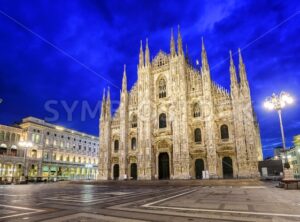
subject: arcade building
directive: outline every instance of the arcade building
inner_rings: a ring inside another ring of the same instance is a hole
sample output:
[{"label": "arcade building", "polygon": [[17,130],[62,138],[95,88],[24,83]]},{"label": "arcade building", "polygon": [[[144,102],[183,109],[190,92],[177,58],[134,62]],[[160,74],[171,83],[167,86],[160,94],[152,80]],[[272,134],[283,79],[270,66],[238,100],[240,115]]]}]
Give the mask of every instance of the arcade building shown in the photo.
[{"label": "arcade building", "polygon": [[[97,137],[51,124],[37,118],[32,117],[28,117],[23,119],[21,123],[10,126],[0,125],[0,182],[5,182],[9,183],[19,180],[21,176],[28,177],[28,180],[59,180],[95,179],[98,172],[99,139]],[[25,145],[30,143],[30,147]]]}]

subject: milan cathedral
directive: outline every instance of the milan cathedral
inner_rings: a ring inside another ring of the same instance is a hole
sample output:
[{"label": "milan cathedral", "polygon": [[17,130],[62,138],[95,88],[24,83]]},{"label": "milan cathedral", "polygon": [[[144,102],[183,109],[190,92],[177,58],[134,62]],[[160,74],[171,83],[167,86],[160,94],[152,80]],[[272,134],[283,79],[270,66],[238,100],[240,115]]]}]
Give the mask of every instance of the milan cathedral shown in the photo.
[{"label": "milan cathedral", "polygon": [[230,52],[229,76],[231,81],[230,92],[212,81],[207,55],[203,41],[201,54],[202,58],[200,70],[191,65],[187,56],[184,52],[180,31],[178,28],[177,44],[176,48],[173,33],[171,31],[170,48],[170,53],[160,52],[151,60],[147,39],[144,51],[142,42],[141,42],[137,72],[137,81],[130,91],[127,90],[127,78],[125,65],[123,75],[122,88],[119,107],[112,117],[111,112],[111,106],[110,91],[103,93],[102,107],[99,127],[100,131],[100,139],[99,180],[120,179],[118,180],[129,179],[147,180],[156,179],[201,179],[205,177],[214,178],[249,178],[258,176],[258,160],[262,160],[262,153],[259,128],[252,105],[250,91],[243,59],[240,50],[239,55],[238,75]]}]

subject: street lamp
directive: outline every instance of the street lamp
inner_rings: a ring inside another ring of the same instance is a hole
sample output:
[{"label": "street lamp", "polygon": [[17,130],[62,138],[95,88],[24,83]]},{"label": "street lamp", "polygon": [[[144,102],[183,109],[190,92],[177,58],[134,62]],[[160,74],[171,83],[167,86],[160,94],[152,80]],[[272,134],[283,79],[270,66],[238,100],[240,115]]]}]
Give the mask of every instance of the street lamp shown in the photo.
[{"label": "street lamp", "polygon": [[27,157],[26,152],[27,154],[26,149],[33,147],[31,146],[33,146],[32,142],[28,141],[20,141],[19,144],[19,146],[23,148],[24,150],[24,176],[27,177],[26,162],[26,155]]},{"label": "street lamp", "polygon": [[280,126],[282,139],[283,146],[283,150],[285,157],[284,156],[285,159],[284,168],[290,168],[290,164],[289,166],[286,150],[285,139],[283,127],[282,120],[281,110],[287,105],[293,104],[294,102],[294,101],[293,97],[289,94],[285,92],[282,92],[278,95],[277,96],[274,92],[271,97],[266,98],[265,102],[264,103],[264,107],[269,110],[277,110],[279,117]]}]

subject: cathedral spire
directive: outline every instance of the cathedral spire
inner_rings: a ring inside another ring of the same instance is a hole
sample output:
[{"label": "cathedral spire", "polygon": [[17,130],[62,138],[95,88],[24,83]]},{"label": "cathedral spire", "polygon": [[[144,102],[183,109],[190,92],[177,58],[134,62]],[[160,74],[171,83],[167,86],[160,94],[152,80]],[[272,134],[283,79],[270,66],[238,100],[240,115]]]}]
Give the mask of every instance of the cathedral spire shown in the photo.
[{"label": "cathedral spire", "polygon": [[106,102],[106,119],[109,120],[111,116],[111,107],[110,92],[110,88],[108,87],[107,97]]},{"label": "cathedral spire", "polygon": [[171,57],[175,57],[176,55],[175,42],[174,41],[173,28],[171,28],[171,34],[170,47],[170,51]]},{"label": "cathedral spire", "polygon": [[105,95],[105,88],[103,89],[102,100],[102,104],[105,104],[106,100]]},{"label": "cathedral spire", "polygon": [[180,31],[180,27],[178,24],[178,37],[177,41],[178,55],[183,55],[182,39],[181,36]]},{"label": "cathedral spire", "polygon": [[122,83],[122,92],[126,92],[127,90],[127,83],[126,68],[126,64],[124,64],[123,78]]},{"label": "cathedral spire", "polygon": [[202,50],[201,54],[202,60],[202,70],[207,70],[207,71],[209,70],[209,66],[208,62],[207,55],[204,43],[203,36],[202,39]]},{"label": "cathedral spire", "polygon": [[243,61],[242,54],[241,55],[241,51],[242,50],[238,49],[239,55],[239,72],[240,82],[241,86],[248,86],[248,82],[246,74],[245,65]]},{"label": "cathedral spire", "polygon": [[236,88],[238,84],[237,79],[235,66],[233,61],[232,54],[231,50],[229,51],[230,59],[230,69],[229,67],[230,72],[231,88],[232,89]]},{"label": "cathedral spire", "polygon": [[100,120],[104,120],[105,116],[105,106],[106,102],[105,97],[105,89],[104,87],[103,92],[102,98],[101,111]]},{"label": "cathedral spire", "polygon": [[186,56],[186,60],[189,64],[190,62],[190,60],[188,52],[188,47],[186,43],[185,56],[186,54],[185,58]]},{"label": "cathedral spire", "polygon": [[146,40],[146,44],[145,59],[145,66],[150,66],[150,52],[148,44],[148,37]]},{"label": "cathedral spire", "polygon": [[139,60],[139,67],[143,67],[144,65],[144,56],[143,47],[142,40],[140,41],[140,45]]}]

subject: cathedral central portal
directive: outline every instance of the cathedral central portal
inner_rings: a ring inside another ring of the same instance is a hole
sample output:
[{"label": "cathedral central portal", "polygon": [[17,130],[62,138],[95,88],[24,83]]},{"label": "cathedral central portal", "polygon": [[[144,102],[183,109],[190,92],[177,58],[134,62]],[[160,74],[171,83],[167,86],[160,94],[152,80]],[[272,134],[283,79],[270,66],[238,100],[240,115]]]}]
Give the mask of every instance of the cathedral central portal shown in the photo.
[{"label": "cathedral central portal", "polygon": [[159,154],[159,168],[158,166],[159,170],[159,179],[170,179],[170,170],[169,163],[170,165],[169,157],[168,153],[164,152]]}]

